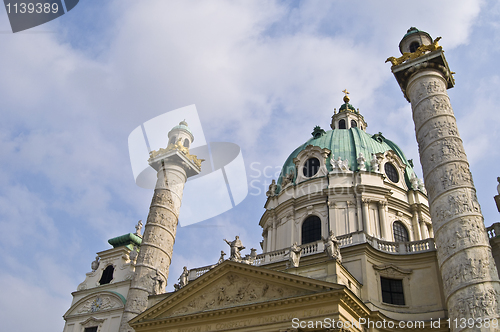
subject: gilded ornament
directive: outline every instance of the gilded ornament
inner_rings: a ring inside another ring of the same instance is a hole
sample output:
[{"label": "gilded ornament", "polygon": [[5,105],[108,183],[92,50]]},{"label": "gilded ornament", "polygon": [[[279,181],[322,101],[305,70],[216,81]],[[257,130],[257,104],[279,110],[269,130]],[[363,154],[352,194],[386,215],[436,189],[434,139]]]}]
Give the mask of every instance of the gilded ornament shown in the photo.
[{"label": "gilded ornament", "polygon": [[162,148],[161,147],[158,151],[154,151],[154,150],[150,152],[150,157],[148,161],[150,162],[154,159],[160,155],[165,154],[170,151],[175,150],[179,151],[183,154],[197,166],[201,169],[201,163],[206,160],[202,159],[198,159],[195,155],[191,155],[189,152],[189,148],[186,147],[182,145],[181,140],[180,138],[175,144],[169,144],[166,149]]},{"label": "gilded ornament", "polygon": [[418,47],[416,51],[412,53],[406,52],[404,52],[402,56],[398,58],[392,57],[386,58],[388,59],[384,62],[391,62],[393,66],[399,65],[407,61],[408,60],[412,60],[417,58],[420,57],[428,52],[430,52],[443,49],[442,48],[442,47],[438,45],[438,41],[442,38],[441,37],[437,37],[433,42],[432,44],[428,45],[422,45]]}]

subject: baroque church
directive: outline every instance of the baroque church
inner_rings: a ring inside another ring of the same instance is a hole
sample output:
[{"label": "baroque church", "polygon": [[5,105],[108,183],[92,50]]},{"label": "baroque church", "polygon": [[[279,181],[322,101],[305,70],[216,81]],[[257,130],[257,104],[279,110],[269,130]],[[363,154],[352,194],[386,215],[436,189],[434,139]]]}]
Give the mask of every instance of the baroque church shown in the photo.
[{"label": "baroque church", "polygon": [[[72,305],[64,315],[65,322],[64,332],[229,331],[402,331],[498,331],[500,289],[498,268],[500,256],[500,224],[485,228],[466,156],[446,90],[453,87],[454,80],[438,41],[423,31],[410,27],[399,44],[401,56],[387,59],[404,96],[411,104],[424,179],[418,179],[413,169],[413,164],[396,144],[381,134],[368,134],[365,118],[350,102],[347,89],[341,106],[332,115],[329,131],[316,126],[306,142],[293,151],[286,160],[279,176],[269,187],[265,209],[259,224],[263,231],[262,252],[253,251],[243,257],[241,239],[226,240],[232,250],[226,259],[223,255],[214,265],[184,270],[173,292],[165,292],[184,187],[187,178],[201,173],[202,161],[190,153],[189,148],[195,138],[184,120],[168,132],[169,143],[166,148],[150,152],[149,164],[159,173],[146,224],[137,224],[135,232],[109,239],[110,249],[98,252],[91,271],[73,294]],[[500,210],[500,186],[496,199]]]}]

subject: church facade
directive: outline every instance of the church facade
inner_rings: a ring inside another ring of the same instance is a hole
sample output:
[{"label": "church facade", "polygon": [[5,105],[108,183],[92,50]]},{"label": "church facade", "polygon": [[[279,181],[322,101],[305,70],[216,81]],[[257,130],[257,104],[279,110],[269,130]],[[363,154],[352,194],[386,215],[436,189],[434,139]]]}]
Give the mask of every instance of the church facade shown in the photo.
[{"label": "church facade", "polygon": [[244,257],[239,253],[243,247],[241,240],[227,241],[231,248],[230,257],[208,266],[184,271],[174,292],[164,293],[172,253],[183,186],[188,176],[199,174],[201,161],[189,153],[189,146],[194,138],[186,122],[182,122],[170,131],[168,147],[151,153],[150,163],[158,172],[158,181],[143,236],[140,223],[135,232],[109,240],[113,248],[99,253],[84,281],[73,294],[73,303],[64,316],[66,322],[64,332],[169,331],[406,331],[417,329],[424,331],[498,331],[500,285],[495,261],[500,260],[500,226],[496,224],[486,230],[476,198],[471,176],[446,91],[454,82],[440,46],[425,32],[411,27],[400,43],[401,57],[388,59],[404,95],[412,105],[424,175],[420,180],[413,170],[413,164],[396,144],[381,134],[368,134],[366,120],[351,103],[346,89],[342,105],[332,115],[329,131],[316,126],[307,141],[292,152],[285,162],[279,176],[269,187],[264,213],[259,224],[263,229],[262,254],[254,251]]}]

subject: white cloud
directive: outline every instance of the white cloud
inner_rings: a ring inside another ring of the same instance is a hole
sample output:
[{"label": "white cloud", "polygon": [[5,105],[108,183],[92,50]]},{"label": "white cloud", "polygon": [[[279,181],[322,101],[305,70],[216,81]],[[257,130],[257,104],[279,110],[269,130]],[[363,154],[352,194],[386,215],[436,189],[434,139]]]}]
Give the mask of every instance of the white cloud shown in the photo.
[{"label": "white cloud", "polygon": [[[3,112],[0,127],[0,225],[8,237],[1,247],[7,254],[8,272],[0,275],[4,301],[0,302],[1,315],[12,321],[21,315],[22,300],[31,296],[28,308],[34,318],[14,330],[51,331],[62,324],[61,316],[70,305],[70,292],[82,281],[95,252],[108,248],[106,239],[132,231],[138,219],[146,219],[151,192],[136,187],[129,164],[127,145],[128,134],[137,126],[155,116],[188,105],[197,104],[207,141],[230,141],[240,145],[247,165],[253,162],[278,168],[291,151],[308,139],[315,124],[327,129],[334,107],[340,107],[343,88],[350,90],[353,105],[358,107],[369,123],[368,132],[381,132],[402,147],[408,158],[418,159],[409,109],[384,59],[396,54],[399,41],[411,25],[427,31],[434,37],[441,36],[447,57],[466,47],[478,53],[479,22],[492,31],[498,32],[496,11],[479,12],[480,6],[491,7],[494,2],[470,1],[422,1],[417,5],[391,1],[354,1],[348,2],[305,1],[292,8],[287,2],[269,1],[119,1],[107,2],[109,16],[95,18],[100,22],[83,22],[85,29],[67,29],[63,20],[50,26],[57,33],[1,35],[0,106]],[[221,239],[240,235],[246,247],[258,247],[261,229],[258,225],[265,197],[250,196],[236,208],[199,226],[179,229],[171,272],[174,282],[185,264],[190,268],[215,262],[227,246]],[[482,164],[494,141],[480,128],[499,121],[494,114],[498,71],[496,67],[477,63],[482,69],[478,92],[486,91],[467,116],[458,120],[472,163]],[[79,4],[65,19],[89,13],[93,3]],[[470,63],[460,59],[451,67],[465,70]],[[30,239],[24,254],[15,252],[25,244],[26,236]],[[42,282],[33,283],[28,274],[39,276]],[[6,29],[6,16],[1,14],[0,27]],[[15,288],[20,292],[13,305],[7,299],[15,296]],[[457,94],[465,95],[466,91],[457,84]],[[85,48],[77,42],[80,37],[86,40]],[[201,228],[212,223],[224,227]],[[55,283],[63,275],[60,291]],[[483,210],[493,216],[492,212],[483,203]],[[39,252],[31,257],[26,253],[32,250]],[[473,72],[466,80],[475,81]],[[476,182],[480,186],[491,185],[486,182]],[[104,31],[92,31],[95,25]],[[461,105],[453,105],[459,113]]]}]

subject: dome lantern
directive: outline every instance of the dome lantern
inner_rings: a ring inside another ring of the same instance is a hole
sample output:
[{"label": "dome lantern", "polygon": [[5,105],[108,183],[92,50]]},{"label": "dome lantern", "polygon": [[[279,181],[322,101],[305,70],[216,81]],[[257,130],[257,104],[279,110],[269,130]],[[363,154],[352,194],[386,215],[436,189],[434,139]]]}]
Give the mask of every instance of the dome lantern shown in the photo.
[{"label": "dome lantern", "polygon": [[408,53],[413,53],[422,45],[430,45],[433,43],[433,39],[431,37],[427,32],[420,30],[415,27],[411,27],[407,31],[400,43],[399,47],[401,54]]},{"label": "dome lantern", "polygon": [[341,105],[338,111],[334,113],[330,127],[333,129],[348,129],[357,127],[364,131],[366,129],[367,125],[363,117],[359,112],[359,109],[357,110],[349,103],[350,99],[348,95],[349,93],[346,88],[342,92],[345,94],[343,98],[344,104]]},{"label": "dome lantern", "polygon": [[173,127],[168,133],[169,145],[174,144],[180,140],[182,145],[188,149],[194,140],[194,137],[191,131],[188,126],[187,122],[184,120],[179,123],[179,125]]}]

